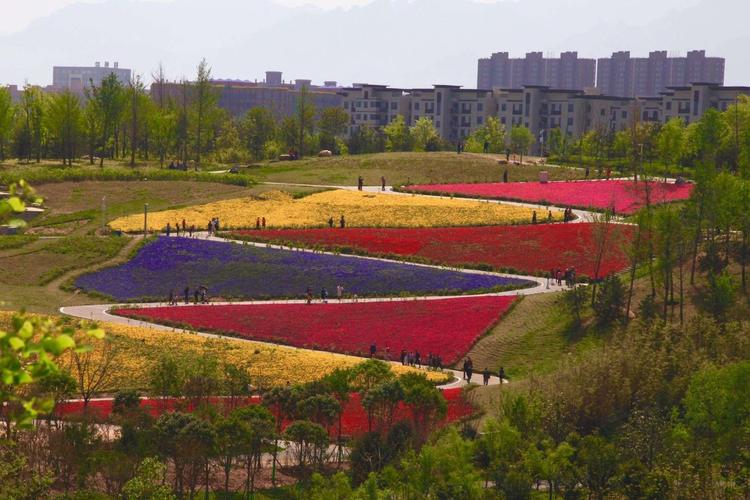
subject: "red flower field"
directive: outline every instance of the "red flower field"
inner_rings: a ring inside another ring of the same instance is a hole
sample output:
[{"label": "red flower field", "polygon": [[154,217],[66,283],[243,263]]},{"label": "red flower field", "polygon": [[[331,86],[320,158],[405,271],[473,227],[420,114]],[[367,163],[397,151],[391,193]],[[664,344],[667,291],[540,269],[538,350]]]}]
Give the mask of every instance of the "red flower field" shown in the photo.
[{"label": "red flower field", "polygon": [[[356,436],[368,431],[368,421],[366,412],[361,404],[360,394],[353,393],[346,404],[342,417],[342,434],[346,436]],[[474,408],[463,398],[460,388],[442,390],[448,406],[446,416],[442,424],[454,422],[470,415],[474,412]],[[171,398],[166,400],[152,399],[141,399],[141,406],[150,416],[157,417],[165,412],[180,411],[192,412],[195,408],[188,400],[180,400]],[[112,413],[113,399],[107,399],[89,401],[88,413],[101,420],[106,420]],[[70,417],[83,414],[83,402],[79,401],[58,403],[54,413],[59,417]],[[402,403],[398,409],[394,420],[398,421],[412,418],[410,409]],[[259,396],[238,401],[236,407],[261,403]],[[228,399],[212,398],[211,404],[229,409]],[[333,437],[337,431],[337,423],[329,430]]]},{"label": "red flower field", "polygon": [[403,300],[372,302],[313,304],[269,304],[166,307],[115,310],[115,314],[146,319],[153,322],[177,325],[187,325],[197,330],[218,332],[249,339],[285,344],[299,347],[359,355],[369,355],[371,344],[376,343],[378,356],[398,359],[401,350],[419,351],[425,360],[429,352],[442,357],[444,366],[450,365],[467,352],[473,343],[497,322],[515,300],[513,296],[486,296],[452,299],[426,300]]},{"label": "red flower field", "polygon": [[[636,185],[630,180],[606,180],[601,181],[551,182],[547,183],[529,182],[506,183],[412,185],[407,187],[408,191],[418,192],[441,193],[472,197],[489,198],[545,204],[605,210],[614,206],[616,214],[632,214],[645,205],[646,195],[646,183],[640,182]],[[693,184],[676,185],[657,182],[648,182],[651,189],[651,203],[656,204],[688,199],[693,189]]]},{"label": "red flower field", "polygon": [[[506,270],[529,274],[547,273],[551,269],[574,267],[579,276],[594,276],[596,267],[594,223],[570,224],[548,224],[516,226],[429,228],[382,228],[315,229],[255,231],[242,231],[234,234],[257,241],[267,241],[309,247],[336,249],[378,255],[416,258],[438,264],[453,266],[474,266],[485,265],[497,270]],[[607,226],[611,232],[609,237],[610,248],[600,265],[599,276],[605,276],[626,268],[629,262],[621,244],[632,236],[631,226],[613,225]]]}]

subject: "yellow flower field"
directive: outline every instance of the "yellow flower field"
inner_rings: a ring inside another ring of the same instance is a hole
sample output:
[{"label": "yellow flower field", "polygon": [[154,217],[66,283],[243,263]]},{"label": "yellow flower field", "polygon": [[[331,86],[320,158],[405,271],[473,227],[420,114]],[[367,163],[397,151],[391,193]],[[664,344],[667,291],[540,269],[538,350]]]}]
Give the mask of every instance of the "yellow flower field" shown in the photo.
[{"label": "yellow flower field", "polygon": [[[152,328],[100,322],[98,326],[106,332],[106,341],[111,341],[113,347],[112,374],[110,386],[102,389],[108,392],[124,389],[147,389],[149,384],[149,374],[156,361],[163,355],[169,355],[179,360],[188,361],[195,358],[197,354],[205,354],[213,357],[219,361],[246,367],[254,385],[261,387],[280,386],[314,381],[339,368],[348,368],[363,362],[362,358],[331,353],[326,353],[228,338],[217,339],[191,334]],[[95,359],[103,355],[103,342],[86,338],[82,335],[83,342],[94,346],[91,356]],[[425,372],[431,380],[441,383],[448,381],[448,375],[435,372]],[[11,314],[0,311],[0,331],[9,325]],[[393,364],[393,371],[398,374],[416,369]],[[72,356],[65,354],[60,361],[60,366],[70,366]],[[76,320],[65,318],[67,324],[75,324]]]},{"label": "yellow flower field", "polygon": [[[394,195],[343,190],[334,190],[315,194],[296,200],[287,194],[278,192],[267,194],[264,199],[250,198],[232,199],[202,205],[148,214],[149,231],[162,231],[169,222],[173,226],[184,219],[188,226],[193,225],[200,230],[205,230],[210,219],[218,217],[222,229],[254,228],[258,217],[265,217],[269,228],[325,227],[332,216],[337,226],[341,215],[345,217],[347,227],[423,227],[522,224],[531,222],[533,209],[505,204],[412,195]],[[128,232],[141,231],[143,227],[143,215],[139,214],[116,219],[109,224],[113,229]],[[545,208],[537,214],[540,220],[546,220],[547,213]],[[554,220],[562,220],[562,212],[553,211]]]}]

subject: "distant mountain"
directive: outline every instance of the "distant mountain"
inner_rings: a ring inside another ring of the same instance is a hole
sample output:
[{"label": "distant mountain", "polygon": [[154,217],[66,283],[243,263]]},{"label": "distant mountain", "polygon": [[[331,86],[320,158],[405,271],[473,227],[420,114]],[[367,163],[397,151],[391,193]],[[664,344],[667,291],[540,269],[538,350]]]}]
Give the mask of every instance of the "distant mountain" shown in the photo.
[{"label": "distant mountain", "polygon": [[311,78],[316,82],[333,79],[346,84],[357,82],[385,83],[395,86],[427,86],[437,82],[475,86],[477,58],[499,50],[518,55],[535,50],[545,51],[578,50],[581,56],[602,57],[614,50],[631,50],[636,56],[658,49],[686,51],[705,47],[710,54],[727,57],[727,83],[750,84],[750,58],[746,50],[750,37],[744,25],[750,11],[750,2],[725,0],[631,0],[627,2],[604,0],[509,0],[485,4],[470,0],[376,0],[362,7],[327,10],[311,7],[289,8],[264,0],[176,0],[168,3],[125,0],[107,0],[100,3],[71,5],[15,34],[0,37],[0,82],[22,83],[26,79],[35,83],[50,83],[53,64],[86,65],[96,61],[115,60],[147,77],[162,60],[170,77],[192,76],[200,58],[206,56],[217,78],[262,79],[264,70],[282,70],[285,78]]}]

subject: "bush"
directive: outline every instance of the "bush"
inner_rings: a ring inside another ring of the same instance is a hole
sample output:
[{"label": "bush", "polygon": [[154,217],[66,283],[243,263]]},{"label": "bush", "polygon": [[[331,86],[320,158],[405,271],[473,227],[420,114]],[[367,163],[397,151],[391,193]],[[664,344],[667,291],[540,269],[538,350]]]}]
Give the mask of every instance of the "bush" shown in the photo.
[{"label": "bush", "polygon": [[598,324],[602,326],[607,326],[622,319],[625,302],[625,291],[623,286],[618,277],[613,275],[604,279],[594,302],[594,314]]}]

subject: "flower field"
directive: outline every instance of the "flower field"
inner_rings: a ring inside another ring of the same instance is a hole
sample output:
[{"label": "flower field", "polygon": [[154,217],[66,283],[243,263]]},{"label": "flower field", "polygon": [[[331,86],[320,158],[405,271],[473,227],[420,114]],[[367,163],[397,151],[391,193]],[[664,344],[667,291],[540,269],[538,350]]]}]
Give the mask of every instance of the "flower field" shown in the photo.
[{"label": "flower field", "polygon": [[[453,266],[488,266],[497,270],[533,274],[546,273],[551,269],[575,267],[579,275],[593,276],[596,267],[594,234],[596,225],[589,223],[575,224],[542,224],[538,225],[440,228],[352,228],[345,231],[326,229],[299,229],[259,231],[239,231],[232,234],[240,238],[291,245],[374,255],[416,258],[437,264]],[[622,225],[612,225],[611,249],[604,257],[599,274],[603,276],[620,271],[629,265],[623,246],[632,236],[632,227]]]},{"label": "flower field", "polygon": [[339,284],[345,287],[347,294],[356,294],[361,297],[390,295],[457,294],[508,287],[520,287],[528,285],[528,281],[491,275],[473,274],[395,263],[298,251],[259,248],[249,245],[182,238],[160,238],[145,245],[133,259],[124,264],[79,277],[74,284],[81,289],[107,295],[119,301],[165,300],[172,289],[179,295],[186,285],[192,290],[201,285],[207,286],[212,296],[252,299],[303,297],[310,286],[316,295],[325,287],[331,295]]},{"label": "flower field", "polygon": [[[193,225],[204,231],[209,220],[218,216],[221,229],[254,228],[258,217],[265,217],[269,228],[304,227],[325,227],[332,216],[337,226],[342,214],[348,227],[411,227],[458,226],[530,223],[532,216],[532,210],[522,207],[473,201],[413,196],[399,196],[342,190],[335,190],[315,194],[296,200],[283,193],[277,193],[265,199],[241,198],[149,214],[148,221],[150,231],[162,231],[168,222],[173,225],[185,219],[187,225]],[[139,214],[116,219],[109,225],[114,229],[129,232],[143,230],[143,216]],[[554,216],[561,220],[561,214],[555,211]]]},{"label": "flower field", "polygon": [[493,297],[369,302],[333,304],[287,304],[156,307],[115,310],[115,314],[171,325],[187,325],[195,330],[219,332],[248,339],[282,343],[295,346],[356,355],[368,355],[371,344],[376,343],[378,355],[397,360],[401,351],[418,351],[425,357],[429,353],[441,356],[445,365],[454,364],[487,331],[493,326],[508,309],[516,298],[511,296]]},{"label": "flower field", "polygon": [[[646,183],[640,181],[636,186],[632,181],[622,180],[609,180],[607,181],[586,181],[538,183],[534,182],[514,183],[461,184],[410,185],[407,190],[414,192],[451,194],[463,196],[500,199],[602,210],[614,207],[617,214],[632,214],[645,205],[646,199]],[[656,182],[649,182],[651,203],[656,204],[688,199],[693,189],[693,184],[679,185]]]},{"label": "flower field", "polygon": [[[361,403],[360,394],[353,393],[347,402],[342,415],[342,436],[356,436],[367,432],[368,428],[367,414]],[[442,391],[447,403],[447,413],[443,423],[445,424],[457,421],[472,414],[475,409],[463,398],[460,387]],[[157,417],[166,411],[192,411],[193,409],[188,400],[175,400],[141,399],[141,405],[150,415]],[[107,419],[112,411],[113,401],[108,399],[90,401],[88,409],[90,414],[94,414],[101,419]],[[79,401],[59,403],[54,412],[61,417],[80,415],[83,411],[83,403]],[[411,418],[410,411],[404,404],[400,404],[396,412],[394,422]],[[256,397],[243,400],[240,405],[260,404],[260,398]],[[216,397],[212,403],[221,407],[225,401]],[[337,434],[336,424],[329,429],[332,437]]]}]

